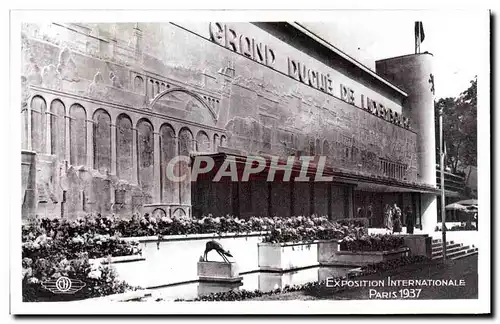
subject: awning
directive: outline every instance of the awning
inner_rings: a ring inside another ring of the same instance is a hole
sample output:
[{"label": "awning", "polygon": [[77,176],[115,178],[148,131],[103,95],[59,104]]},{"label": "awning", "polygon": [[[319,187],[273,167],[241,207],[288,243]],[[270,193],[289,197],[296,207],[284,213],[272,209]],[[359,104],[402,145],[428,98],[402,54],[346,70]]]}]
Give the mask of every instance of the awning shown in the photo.
[{"label": "awning", "polygon": [[[390,178],[377,175],[370,175],[360,172],[354,172],[334,167],[325,163],[322,171],[319,163],[319,157],[315,157],[314,160],[310,161],[306,172],[302,172],[313,181],[317,174],[324,177],[333,177],[333,182],[347,184],[356,186],[362,190],[381,192],[414,192],[436,194],[440,194],[440,190],[435,187],[420,184],[411,182],[397,180]],[[228,160],[229,163],[235,163],[237,168],[238,179],[241,179],[245,167],[257,168],[258,162],[247,161],[248,156],[240,155],[233,153],[215,153],[211,154],[197,153],[193,153],[191,157],[200,156],[205,156],[210,157],[215,161],[215,166],[212,171],[206,174],[202,174],[198,179],[211,179],[218,171],[224,161]],[[258,156],[265,159],[266,163],[265,168],[257,174],[251,174],[249,180],[266,180],[270,170],[274,168],[275,175],[274,182],[282,182],[285,171],[281,170],[287,166],[287,159],[262,154]],[[291,165],[285,168],[291,172],[291,181],[300,175],[303,167],[304,162],[297,156]],[[221,181],[231,181],[230,177],[223,177]],[[270,163],[274,160],[274,164]]]}]

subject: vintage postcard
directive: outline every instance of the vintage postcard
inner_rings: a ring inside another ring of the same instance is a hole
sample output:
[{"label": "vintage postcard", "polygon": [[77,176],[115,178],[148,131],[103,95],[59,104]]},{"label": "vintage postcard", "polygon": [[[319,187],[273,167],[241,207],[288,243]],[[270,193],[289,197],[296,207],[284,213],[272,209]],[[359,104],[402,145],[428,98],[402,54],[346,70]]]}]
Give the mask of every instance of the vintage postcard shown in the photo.
[{"label": "vintage postcard", "polygon": [[491,312],[490,260],[489,69],[490,11],[349,11],[273,12],[271,13],[236,11],[119,11],[15,11],[11,11],[11,119],[16,135],[9,139],[13,156],[20,156],[9,182],[22,187],[11,191],[11,313],[16,314],[487,314]]}]

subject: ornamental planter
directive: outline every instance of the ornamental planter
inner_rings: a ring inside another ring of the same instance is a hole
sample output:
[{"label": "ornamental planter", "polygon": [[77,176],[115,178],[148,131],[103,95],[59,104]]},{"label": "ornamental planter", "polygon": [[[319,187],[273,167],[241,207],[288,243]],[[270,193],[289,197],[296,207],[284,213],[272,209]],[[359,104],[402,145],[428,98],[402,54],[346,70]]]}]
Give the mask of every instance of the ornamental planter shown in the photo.
[{"label": "ornamental planter", "polygon": [[[362,266],[400,258],[409,255],[410,249],[406,247],[388,251],[340,251],[337,246],[336,250],[334,244],[327,243],[317,250],[321,252],[321,256],[318,256],[318,260],[321,266]],[[328,251],[330,247],[330,253]]]},{"label": "ornamental planter", "polygon": [[319,265],[329,265],[330,262],[331,264],[331,258],[332,254],[334,254],[340,251],[340,241],[336,240],[331,240],[333,241],[323,241],[318,243],[317,250],[318,261]]},{"label": "ornamental planter", "polygon": [[295,243],[258,243],[258,263],[260,271],[267,271],[280,272],[294,270],[317,265],[317,241],[302,243],[304,242]]}]

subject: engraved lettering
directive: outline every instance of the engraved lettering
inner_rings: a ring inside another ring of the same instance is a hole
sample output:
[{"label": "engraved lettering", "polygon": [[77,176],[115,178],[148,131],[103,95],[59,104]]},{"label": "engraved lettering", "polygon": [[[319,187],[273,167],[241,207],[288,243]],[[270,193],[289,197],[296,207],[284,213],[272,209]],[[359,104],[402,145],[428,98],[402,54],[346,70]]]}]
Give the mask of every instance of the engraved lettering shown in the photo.
[{"label": "engraved lettering", "polygon": [[240,35],[240,50],[242,54],[250,58],[253,58],[252,53],[252,46],[253,40],[243,35]]},{"label": "engraved lettering", "polygon": [[299,80],[298,70],[297,63],[293,60],[289,58],[288,59],[288,75],[292,77],[297,80]]},{"label": "engraved lettering", "polygon": [[224,29],[220,23],[216,22],[217,23],[210,23],[209,28],[211,41],[212,41],[220,45],[223,45],[224,41]]}]

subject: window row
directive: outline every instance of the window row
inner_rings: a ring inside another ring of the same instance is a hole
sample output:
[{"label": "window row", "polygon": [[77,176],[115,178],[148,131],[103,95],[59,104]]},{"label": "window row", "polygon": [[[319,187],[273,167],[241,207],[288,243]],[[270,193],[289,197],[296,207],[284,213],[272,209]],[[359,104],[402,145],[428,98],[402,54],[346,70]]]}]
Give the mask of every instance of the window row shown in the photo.
[{"label": "window row", "polygon": [[[116,130],[116,172],[121,176],[125,177],[131,174],[133,163],[132,164],[133,126],[132,120],[127,114],[121,114],[117,117],[116,124],[112,124],[110,113],[101,108],[94,112],[91,120],[87,120],[87,111],[81,104],[74,104],[70,107],[67,115],[64,104],[59,100],[53,100],[48,111],[45,100],[40,96],[34,96],[31,102],[31,121],[31,134],[28,134],[28,114],[23,115],[23,148],[28,150],[27,137],[31,140],[31,150],[40,153],[54,154],[60,160],[68,160],[73,165],[87,165],[88,144],[93,146],[93,167],[101,172],[111,171],[112,157],[112,132]],[[160,144],[162,151],[167,151],[173,154],[185,154],[191,151],[206,152],[216,151],[219,145],[226,146],[226,136],[215,134],[211,140],[205,131],[199,131],[195,138],[188,127],[183,127],[178,134],[178,146],[173,152],[171,148],[163,148],[173,144],[176,137],[174,128],[168,124],[164,124],[160,129]],[[142,118],[136,125],[138,163],[140,167],[147,167],[153,164],[154,141],[152,124],[147,118]],[[87,125],[90,121],[93,125],[92,143],[87,143]],[[46,142],[49,131],[50,143]]]}]

